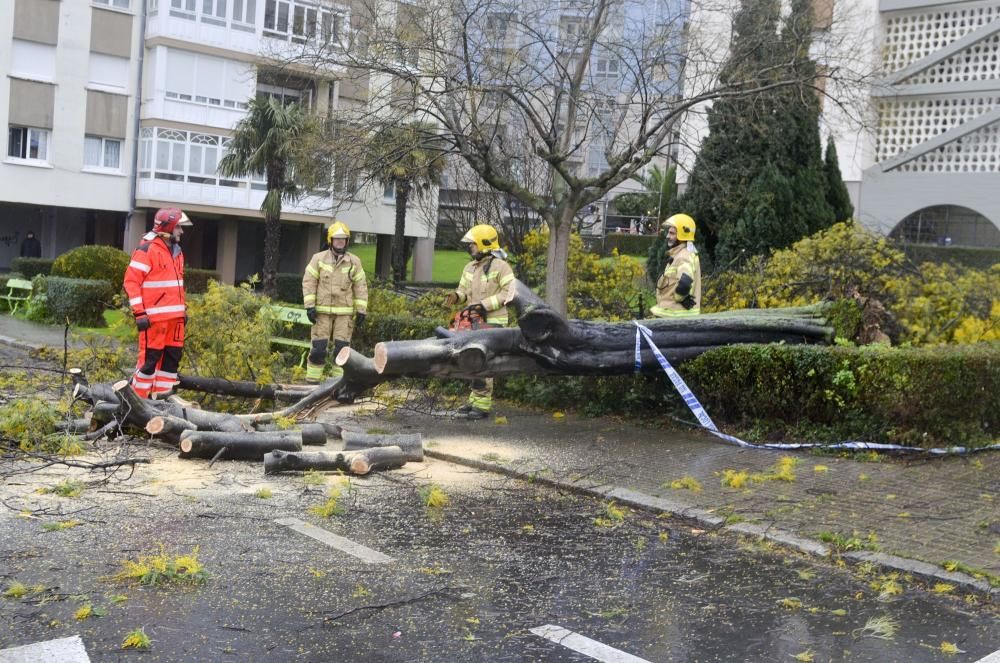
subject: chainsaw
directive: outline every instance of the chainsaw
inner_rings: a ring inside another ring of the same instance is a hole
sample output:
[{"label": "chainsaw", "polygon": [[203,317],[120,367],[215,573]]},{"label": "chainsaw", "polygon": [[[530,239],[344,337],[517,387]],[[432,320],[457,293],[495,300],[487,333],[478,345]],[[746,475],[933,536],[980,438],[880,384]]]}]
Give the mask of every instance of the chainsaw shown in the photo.
[{"label": "chainsaw", "polygon": [[457,312],[454,316],[449,329],[456,332],[467,331],[482,329],[487,327],[487,313],[484,307],[480,304],[473,304]]}]

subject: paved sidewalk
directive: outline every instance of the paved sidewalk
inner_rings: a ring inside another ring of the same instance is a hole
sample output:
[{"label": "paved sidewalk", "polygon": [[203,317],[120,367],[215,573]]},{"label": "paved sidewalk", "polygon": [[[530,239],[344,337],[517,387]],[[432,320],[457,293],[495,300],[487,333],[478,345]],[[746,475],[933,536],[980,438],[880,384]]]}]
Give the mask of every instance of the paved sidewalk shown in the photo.
[{"label": "paved sidewalk", "polygon": [[[36,323],[20,319],[7,314],[0,314],[0,342],[8,345],[27,350],[34,350],[44,347],[62,348],[64,344],[64,329],[56,326]],[[77,348],[85,346],[85,342],[71,331],[69,338],[70,347]]]},{"label": "paved sidewalk", "polygon": [[[950,560],[1000,577],[1000,452],[987,452],[967,457],[866,462],[804,453],[741,449],[699,431],[640,427],[605,418],[563,417],[499,407],[508,423],[464,421],[400,412],[386,420],[358,418],[355,425],[416,430],[423,434],[428,455],[598,494],[621,502],[674,513],[695,520],[704,528],[725,527],[739,532],[764,535],[778,542],[821,556],[831,551],[819,538],[822,533],[858,538],[865,548],[845,555],[856,561],[873,560],[887,566],[998,594],[987,583],[943,570],[942,564]],[[749,482],[738,490],[721,485],[724,470],[767,473],[786,455],[797,459],[794,481]],[[671,489],[670,482],[687,477],[697,480],[702,490]]]}]

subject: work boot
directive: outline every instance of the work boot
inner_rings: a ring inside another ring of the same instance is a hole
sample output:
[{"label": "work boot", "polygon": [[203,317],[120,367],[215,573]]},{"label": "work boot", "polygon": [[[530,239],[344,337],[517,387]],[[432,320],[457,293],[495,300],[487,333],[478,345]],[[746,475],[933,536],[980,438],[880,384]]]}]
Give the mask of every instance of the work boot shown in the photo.
[{"label": "work boot", "polygon": [[477,408],[473,407],[470,407],[469,411],[465,414],[466,418],[474,420],[479,420],[487,418],[490,415],[490,411]]}]

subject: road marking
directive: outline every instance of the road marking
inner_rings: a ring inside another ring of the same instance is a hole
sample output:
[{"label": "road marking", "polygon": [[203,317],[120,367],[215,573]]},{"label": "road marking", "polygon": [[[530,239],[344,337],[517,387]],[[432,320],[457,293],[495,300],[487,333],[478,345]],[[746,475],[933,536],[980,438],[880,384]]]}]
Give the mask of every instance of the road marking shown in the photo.
[{"label": "road marking", "polygon": [[646,660],[627,653],[586,637],[559,626],[548,624],[531,629],[532,633],[599,661],[606,663],[651,663]]},{"label": "road marking", "polygon": [[395,561],[390,557],[356,542],[295,518],[283,518],[274,520],[278,524],[286,526],[302,534],[354,556],[368,563],[387,563]]},{"label": "road marking", "polygon": [[80,636],[73,636],[8,649],[0,650],[0,663],[91,663]]},{"label": "road marking", "polygon": [[998,650],[991,654],[990,654],[975,663],[1000,663],[1000,650]]}]

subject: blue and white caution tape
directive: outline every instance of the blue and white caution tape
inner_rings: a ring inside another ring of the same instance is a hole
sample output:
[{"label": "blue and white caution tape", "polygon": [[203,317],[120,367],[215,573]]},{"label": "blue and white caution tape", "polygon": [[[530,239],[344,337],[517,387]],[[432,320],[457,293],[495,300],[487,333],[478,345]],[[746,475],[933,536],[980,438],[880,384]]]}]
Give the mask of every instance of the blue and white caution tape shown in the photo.
[{"label": "blue and white caution tape", "polygon": [[940,456],[947,455],[962,455],[980,451],[993,450],[1000,450],[1000,443],[978,448],[954,447],[928,449],[887,443],[852,441],[831,444],[817,443],[768,443],[756,444],[747,442],[737,437],[723,433],[719,430],[694,394],[655,344],[650,329],[636,321],[635,360],[636,374],[642,371],[641,343],[644,339],[665,373],[700,424],[707,432],[723,440],[742,447],[778,450],[821,449],[832,450],[852,450],[891,451],[914,452]]}]

